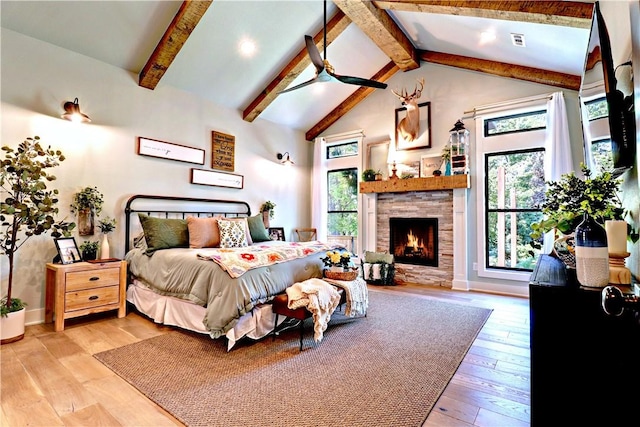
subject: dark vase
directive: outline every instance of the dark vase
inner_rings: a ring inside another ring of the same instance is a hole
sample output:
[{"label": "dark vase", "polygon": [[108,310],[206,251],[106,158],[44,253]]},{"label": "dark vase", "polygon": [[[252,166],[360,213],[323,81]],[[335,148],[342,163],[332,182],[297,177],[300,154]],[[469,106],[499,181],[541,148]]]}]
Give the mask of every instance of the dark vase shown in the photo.
[{"label": "dark vase", "polygon": [[583,220],[577,227],[575,231],[575,240],[576,272],[578,281],[582,286],[603,288],[607,286],[609,281],[609,270],[607,238],[605,228],[586,213]]}]

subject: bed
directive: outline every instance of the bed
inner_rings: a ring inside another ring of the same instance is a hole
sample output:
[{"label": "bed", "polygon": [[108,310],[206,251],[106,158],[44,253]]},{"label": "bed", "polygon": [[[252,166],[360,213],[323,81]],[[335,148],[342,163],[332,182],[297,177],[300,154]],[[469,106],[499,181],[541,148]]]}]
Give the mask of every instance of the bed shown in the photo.
[{"label": "bed", "polygon": [[[214,339],[227,337],[229,350],[242,337],[258,339],[268,334],[274,327],[274,318],[269,301],[293,284],[314,277],[321,278],[323,265],[320,259],[331,246],[321,242],[292,242],[270,241],[260,215],[252,216],[249,204],[241,201],[146,195],[134,195],[128,199],[125,208],[125,259],[128,263],[128,278],[127,299],[136,309],[156,322],[210,335]],[[219,235],[217,240],[212,235],[216,224]]]}]

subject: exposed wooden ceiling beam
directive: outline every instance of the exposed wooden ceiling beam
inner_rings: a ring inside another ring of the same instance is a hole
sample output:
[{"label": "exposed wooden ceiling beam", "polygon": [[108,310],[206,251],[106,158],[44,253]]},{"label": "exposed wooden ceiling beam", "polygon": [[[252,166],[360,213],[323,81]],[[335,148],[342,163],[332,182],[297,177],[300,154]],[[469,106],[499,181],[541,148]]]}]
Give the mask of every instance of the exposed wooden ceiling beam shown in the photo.
[{"label": "exposed wooden ceiling beam", "polygon": [[546,1],[542,0],[530,1],[512,1],[508,0],[494,1],[461,0],[457,1],[422,0],[381,0],[373,2],[377,8],[392,10],[468,16],[495,19],[564,26],[580,28],[590,28],[593,8],[593,3],[570,1]]},{"label": "exposed wooden ceiling beam", "polygon": [[542,84],[575,90],[579,89],[581,81],[580,76],[539,69],[531,67],[517,65],[463,56],[430,51],[420,51],[419,56],[422,61],[486,73],[498,76],[512,78]]},{"label": "exposed wooden ceiling beam", "polygon": [[[319,135],[354,107],[377,89],[366,87],[360,87],[344,101],[316,124],[313,128],[306,132],[305,137],[307,141],[312,141]],[[382,82],[386,81],[399,71],[399,67],[392,61],[370,78]]]},{"label": "exposed wooden ceiling beam", "polygon": [[139,85],[146,88],[153,90],[157,85],[202,17],[209,7],[213,0],[200,0],[196,1],[186,0],[182,4],[164,34],[157,46],[145,65],[139,75]]},{"label": "exposed wooden ceiling beam", "polygon": [[380,10],[374,6],[372,2],[368,0],[333,0],[336,5],[392,60],[404,71],[419,68],[420,63],[417,57],[416,51],[412,43],[398,26],[384,10]]},{"label": "exposed wooden ceiling beam", "polygon": [[[278,74],[267,86],[249,105],[243,112],[243,119],[249,122],[254,121],[276,98],[279,92],[283,90],[311,64],[311,61],[305,46]],[[327,39],[326,43],[328,47],[347,27],[352,21],[342,11],[338,10],[335,15],[331,18],[327,24]],[[324,48],[323,34],[324,30],[322,30],[313,37],[320,52],[323,52]],[[301,35],[300,40],[304,45],[304,40]]]}]

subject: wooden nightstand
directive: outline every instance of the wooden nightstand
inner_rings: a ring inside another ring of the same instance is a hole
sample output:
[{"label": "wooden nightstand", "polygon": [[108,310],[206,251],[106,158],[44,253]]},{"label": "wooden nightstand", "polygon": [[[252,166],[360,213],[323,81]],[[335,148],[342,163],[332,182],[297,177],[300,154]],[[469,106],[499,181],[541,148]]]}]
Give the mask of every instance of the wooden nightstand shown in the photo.
[{"label": "wooden nightstand", "polygon": [[126,261],[113,261],[115,262],[92,263],[82,262],[63,265],[64,264],[46,263],[46,270],[45,323],[53,322],[55,314],[55,331],[64,331],[64,320],[100,312],[118,309],[118,318],[126,316],[126,275],[127,265]]}]

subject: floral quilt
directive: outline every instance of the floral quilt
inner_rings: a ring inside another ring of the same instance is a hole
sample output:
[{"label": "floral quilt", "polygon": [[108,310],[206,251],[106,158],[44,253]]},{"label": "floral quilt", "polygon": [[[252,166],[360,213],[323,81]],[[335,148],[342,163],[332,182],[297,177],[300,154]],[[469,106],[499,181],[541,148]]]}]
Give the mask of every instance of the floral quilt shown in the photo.
[{"label": "floral quilt", "polygon": [[238,248],[226,248],[204,249],[197,253],[198,258],[214,261],[233,278],[239,277],[250,269],[271,265],[295,259],[302,258],[315,253],[323,253],[334,248],[317,240],[310,242],[283,242],[277,245],[265,245],[255,244],[250,246]]}]

